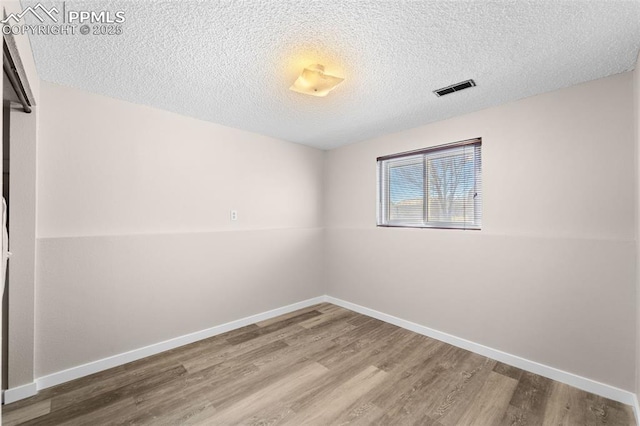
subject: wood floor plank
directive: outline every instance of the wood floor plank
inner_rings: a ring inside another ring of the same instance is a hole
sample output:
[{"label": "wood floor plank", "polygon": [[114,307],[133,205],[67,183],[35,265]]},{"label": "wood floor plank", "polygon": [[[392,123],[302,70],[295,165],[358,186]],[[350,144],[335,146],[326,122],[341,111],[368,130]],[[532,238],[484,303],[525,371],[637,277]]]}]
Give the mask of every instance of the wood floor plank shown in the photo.
[{"label": "wood floor plank", "polygon": [[322,304],[313,305],[299,310],[293,311],[289,313],[268,319],[255,323],[256,326],[260,327],[264,327],[298,316],[298,315],[312,311],[320,311],[323,307],[332,306],[323,302]]},{"label": "wood floor plank", "polygon": [[428,426],[491,425],[523,426],[528,425],[633,426],[635,422],[631,407],[551,380],[331,304],[322,303],[108,370],[41,391],[36,396],[4,406],[2,421],[8,425],[216,425],[220,424],[273,425],[424,425]]},{"label": "wood floor plank", "polygon": [[418,420],[412,425],[416,426],[444,426],[443,424],[436,420],[425,414]]},{"label": "wood floor plank", "polygon": [[379,385],[386,377],[387,373],[373,366],[368,366],[355,376],[338,386],[331,392],[323,398],[316,399],[312,405],[307,409],[298,413],[283,424],[298,425],[306,424],[325,425],[333,424],[333,420],[354,403],[359,398],[362,393],[365,393]]},{"label": "wood floor plank", "polygon": [[[357,351],[350,351],[348,356],[344,356],[344,349],[339,346],[335,349],[332,349],[332,353],[341,355],[342,362],[338,364],[331,364],[330,372],[321,379],[316,382],[315,386],[302,393],[292,405],[292,409],[297,412],[307,409],[316,400],[323,397],[333,391],[336,385],[352,378],[356,373],[360,371],[363,365],[375,365],[382,362],[387,356],[386,351],[380,349],[396,343],[398,338],[403,338],[402,330],[397,329],[386,339],[381,339],[375,343],[366,347],[362,347]],[[316,359],[320,362],[327,359],[326,355]],[[375,329],[368,332],[375,333]]]},{"label": "wood floor plank", "polygon": [[328,371],[327,368],[317,363],[313,363],[296,372],[293,374],[289,374],[261,389],[256,389],[240,400],[225,409],[218,412],[211,419],[212,424],[246,424],[244,420],[252,416],[256,413],[265,410],[267,407],[285,399],[290,395],[299,392],[301,388],[307,387],[311,386],[313,382]]},{"label": "wood floor plank", "polygon": [[[281,374],[290,372],[297,368],[301,368],[311,362],[319,362],[322,357],[340,351],[342,347],[335,344],[327,345],[326,339],[320,340],[315,340],[313,334],[305,336],[309,339],[304,343],[298,341],[295,346],[290,346],[287,356],[275,358],[271,357],[255,361],[254,364],[259,366],[260,370],[256,376],[265,377],[259,382],[265,382],[277,380]],[[227,393],[217,396],[215,401],[217,405],[222,406],[232,403],[245,392],[246,387],[252,387],[253,383],[248,383],[237,388],[231,393]],[[351,335],[351,340],[344,341],[345,343],[357,339],[357,335]],[[313,388],[317,388],[321,380],[318,380]],[[346,334],[351,334],[349,330]]]},{"label": "wood floor plank", "polygon": [[[53,400],[53,409],[58,409],[73,404],[78,404],[90,397],[119,388],[124,385],[138,381],[149,375],[164,370],[182,365],[182,360],[198,357],[202,352],[217,352],[231,346],[226,340],[227,336],[234,335],[235,330],[177,348],[155,355],[138,360],[104,371],[88,376],[45,390],[42,394]],[[255,324],[241,328],[246,331],[255,328]]]},{"label": "wood floor plank", "polygon": [[[305,366],[314,357],[314,353],[325,353],[331,350],[326,343],[328,339],[320,337],[325,334],[329,337],[336,337],[336,329],[346,333],[354,328],[347,324],[331,324],[327,323],[322,326],[311,330],[305,330],[299,334],[304,337],[294,339],[289,346],[297,349],[296,353],[289,353],[290,357],[265,358],[274,362],[265,364],[263,359],[252,359],[253,363],[243,368],[241,364],[235,366],[236,370],[230,369],[223,363],[195,373],[188,377],[184,383],[178,383],[168,389],[155,390],[149,394],[138,396],[140,408],[144,413],[134,417],[135,421],[144,422],[144,419],[155,418],[161,415],[169,404],[175,410],[182,406],[200,402],[203,398],[209,401],[214,401],[219,405],[226,403],[233,403],[234,398],[240,398],[246,390],[252,388],[257,383],[264,383],[269,380],[276,380],[281,374],[285,374]],[[232,391],[226,391],[225,386],[233,386]],[[333,351],[340,348],[336,345],[332,345]],[[256,363],[261,364],[261,368],[256,367]],[[358,338],[356,334],[352,339]]]},{"label": "wood floor plank", "polygon": [[523,370],[519,369],[519,368],[508,365],[498,361],[492,370],[496,372],[512,378],[516,380],[520,380]]},{"label": "wood floor plank", "polygon": [[153,389],[147,392],[143,392],[135,398],[138,411],[129,421],[134,422],[144,422],[150,419],[158,418],[163,415],[163,411],[168,409],[179,411],[183,406],[201,402],[201,398],[214,392],[218,392],[225,395],[230,395],[225,390],[225,385],[232,383],[237,386],[244,381],[252,384],[258,374],[252,375],[260,370],[250,362],[286,348],[287,344],[281,341],[276,341],[263,346],[258,346],[252,351],[247,352],[207,368],[187,375],[183,379],[161,389]]},{"label": "wood floor plank", "polygon": [[[299,344],[306,344],[310,341],[321,341],[328,346],[334,345],[333,340],[340,336],[342,336],[356,329],[357,327],[346,322],[344,319],[352,316],[340,316],[340,318],[334,317],[331,319],[320,324],[315,325],[312,327],[305,328],[305,331],[283,338],[284,341],[291,346],[295,346]],[[353,340],[358,337],[350,337]]]},{"label": "wood floor plank", "polygon": [[250,364],[216,374],[215,369],[201,371],[193,375],[189,375],[181,380],[174,382],[169,386],[142,393],[135,397],[135,409],[128,412],[118,413],[115,423],[124,425],[139,424],[157,424],[163,422],[167,419],[187,416],[191,413],[202,411],[210,407],[215,408],[207,396],[207,390],[219,388],[225,389],[223,383],[232,382],[234,378],[240,378],[247,377],[259,369]]},{"label": "wood floor plank", "polygon": [[436,345],[440,345],[439,341],[405,330],[403,330],[405,335],[408,336],[408,340],[404,343],[388,349],[386,356],[376,363],[374,365],[383,371],[390,372],[398,368],[406,368],[410,367],[411,360],[415,358],[416,351],[420,351],[420,354],[424,356],[427,349],[431,349]]},{"label": "wood floor plank", "polygon": [[165,360],[165,362],[154,363],[131,371],[121,371],[111,377],[106,377],[101,380],[97,380],[93,382],[61,394],[52,396],[52,410],[58,410],[76,404],[82,404],[86,399],[110,392],[127,385],[151,378],[156,375],[159,371],[171,369],[181,369],[182,365],[175,360]]},{"label": "wood floor plank", "polygon": [[263,335],[275,332],[292,324],[296,324],[317,316],[322,314],[318,311],[314,310],[299,314],[263,327],[258,327],[246,333],[227,338],[228,342],[234,345],[250,340],[251,340]]},{"label": "wood floor plank", "polygon": [[[446,356],[452,349],[451,347],[433,339],[425,338],[420,335],[418,340],[421,344],[412,350],[403,350],[398,357],[401,360],[393,368],[384,370],[389,373],[385,386],[378,389],[370,395],[372,403],[381,409],[381,415],[373,418],[377,419],[384,416],[391,410],[398,407],[397,402],[412,389],[414,385],[421,376],[428,373],[437,365],[438,359],[442,356]],[[383,360],[381,364],[387,365],[387,360]],[[410,349],[410,342],[407,346],[405,349]],[[379,366],[380,364],[373,364]]]},{"label": "wood floor plank", "polygon": [[183,360],[182,364],[190,374],[213,366],[229,360],[249,353],[257,356],[256,350],[262,347],[268,347],[275,344],[276,346],[285,344],[283,339],[289,336],[296,334],[305,329],[295,324],[291,326],[281,329],[277,332],[267,334],[257,337],[255,341],[246,341],[235,345],[231,345],[218,350],[207,351]]},{"label": "wood floor plank", "polygon": [[347,320],[348,323],[356,326],[360,326],[368,322],[376,321],[380,321],[378,320],[373,320],[373,318],[362,315],[359,315]]},{"label": "wood floor plank", "polygon": [[552,380],[529,372],[522,372],[518,375],[519,381],[508,408],[501,422],[502,425],[514,426],[535,425],[542,424],[544,420],[544,415],[551,391]]},{"label": "wood floor plank", "polygon": [[[368,363],[388,373],[384,384],[362,395],[352,408],[336,419],[337,423],[364,423],[363,418],[370,422],[383,415],[387,406],[383,403],[390,401],[397,395],[403,381],[409,381],[412,377],[412,373],[408,371],[414,368],[413,372],[424,371],[425,365],[424,360],[430,358],[437,348],[443,348],[441,342],[419,336],[402,329],[397,329],[391,336],[381,343],[360,354],[350,361],[350,365],[360,365]],[[336,373],[341,374],[339,369]]]},{"label": "wood floor plank", "polygon": [[374,419],[379,417],[383,414],[381,409],[372,403],[370,402],[359,402],[354,404],[337,418],[335,424],[342,425],[370,425]]},{"label": "wood floor plank", "polygon": [[458,420],[457,424],[461,426],[471,425],[492,425],[496,424],[502,419],[519,381],[495,372],[491,372],[481,389],[462,417]]},{"label": "wood floor plank", "polygon": [[481,392],[484,384],[492,373],[492,369],[495,365],[495,361],[477,354],[471,353],[466,357],[458,368],[458,374],[450,374],[449,384],[435,385],[441,387],[443,396],[436,403],[433,410],[429,410],[429,414],[432,419],[439,421],[442,425],[449,426],[457,425],[478,392]]},{"label": "wood floor plank", "polygon": [[448,381],[450,376],[450,371],[455,369],[471,353],[448,345],[443,347],[417,367],[409,371],[409,379],[402,384],[397,383],[399,392],[388,402],[381,401],[378,397],[375,404],[386,408],[384,416],[376,420],[375,424],[383,425],[398,422],[402,424],[412,424],[416,422],[426,414],[433,410],[437,399],[440,395],[435,392],[428,392],[429,389],[439,389],[433,385],[439,382]]},{"label": "wood floor plank", "polygon": [[185,374],[186,370],[182,366],[161,372],[146,379],[123,386],[111,392],[100,394],[85,400],[82,404],[74,404],[55,411],[52,411],[48,414],[26,422],[22,424],[29,425],[56,425],[83,415],[107,405],[113,404],[145,390],[161,386]]},{"label": "wood floor plank", "polygon": [[7,426],[15,426],[44,415],[48,414],[51,410],[51,399],[37,402],[31,405],[20,408],[3,414],[1,424]]},{"label": "wood floor plank", "polygon": [[[199,406],[193,406],[189,407],[189,410],[180,412],[173,412],[171,416],[162,416],[161,424],[186,426],[197,425],[207,426],[212,425],[211,420],[212,416],[214,416],[217,411],[211,403],[206,402]],[[149,426],[160,424],[157,422],[149,422]]]},{"label": "wood floor plank", "polygon": [[61,422],[59,426],[75,426],[98,425],[112,425],[117,424],[118,413],[129,412],[135,409],[134,397],[126,397],[108,405],[104,405],[97,407],[93,410],[84,413],[80,415]]},{"label": "wood floor plank", "polygon": [[342,309],[328,312],[310,319],[300,322],[299,325],[306,328],[311,328],[319,325],[326,322],[331,321],[335,321],[336,319],[351,318],[355,317],[352,312]]},{"label": "wood floor plank", "polygon": [[586,404],[580,401],[580,394],[578,390],[567,385],[557,382],[553,382],[551,388],[550,396],[547,402],[543,420],[543,424],[555,425],[559,426],[582,425],[586,424],[586,414],[585,412]]},{"label": "wood floor plank", "polygon": [[615,401],[610,400],[606,398],[584,392],[583,397],[587,407],[586,414],[586,426],[618,424],[625,424],[625,420],[629,424],[634,424],[628,420],[633,419],[633,411],[631,407]]},{"label": "wood floor plank", "polygon": [[[381,339],[369,348],[362,351],[349,361],[348,368],[355,368],[362,365],[369,364],[387,373],[394,371],[388,358],[400,359],[405,361],[407,356],[413,351],[402,351],[406,346],[411,343],[415,335],[402,329],[396,329],[386,338]],[[376,398],[381,397],[384,392],[390,388],[390,383],[395,377],[388,374],[385,380],[385,386],[378,386],[360,396],[348,410],[346,410],[334,419],[336,424],[362,424],[369,423],[374,419],[384,414],[380,408],[373,403]],[[340,376],[345,374],[335,367],[333,373]],[[380,365],[387,367],[387,369],[379,368]],[[414,345],[408,347],[416,349],[414,341]],[[424,338],[419,340],[424,343]]]},{"label": "wood floor plank", "polygon": [[328,303],[324,303],[317,309],[320,311],[325,314],[327,314],[337,312],[352,312],[340,306]]},{"label": "wood floor plank", "polygon": [[[318,362],[328,368],[332,368],[334,366],[345,362],[351,357],[364,350],[375,345],[379,345],[385,342],[385,338],[392,338],[401,331],[397,327],[390,324],[383,323],[381,324],[375,324],[375,327],[363,332],[359,338],[348,344],[343,345],[342,349],[327,355],[320,358]],[[350,336],[350,333],[345,334]]]}]

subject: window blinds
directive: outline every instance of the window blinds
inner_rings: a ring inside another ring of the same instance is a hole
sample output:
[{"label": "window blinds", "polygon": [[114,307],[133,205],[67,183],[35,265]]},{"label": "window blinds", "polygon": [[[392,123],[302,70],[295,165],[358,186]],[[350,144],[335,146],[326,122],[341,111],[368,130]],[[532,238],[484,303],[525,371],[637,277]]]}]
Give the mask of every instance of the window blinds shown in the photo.
[{"label": "window blinds", "polygon": [[481,170],[481,139],[474,139],[426,149],[382,157],[378,158],[378,225],[385,226],[425,227],[465,229],[480,229],[482,213]]}]

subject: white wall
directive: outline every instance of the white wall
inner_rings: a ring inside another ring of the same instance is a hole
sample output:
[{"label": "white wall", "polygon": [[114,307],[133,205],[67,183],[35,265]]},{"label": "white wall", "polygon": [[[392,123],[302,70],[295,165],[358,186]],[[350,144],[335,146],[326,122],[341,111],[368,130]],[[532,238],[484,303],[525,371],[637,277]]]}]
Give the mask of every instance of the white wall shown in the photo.
[{"label": "white wall", "polygon": [[[494,348],[627,390],[635,391],[635,341],[635,183],[632,73],[626,73],[329,151],[325,167],[325,209],[328,294]],[[481,231],[376,228],[376,157],[476,137],[483,138],[483,226]]]},{"label": "white wall", "polygon": [[[310,148],[44,82],[41,84],[40,139],[38,149],[38,254],[36,317],[36,373],[37,377],[323,294],[321,209],[323,152]],[[240,220],[231,223],[228,210],[237,208]]]}]

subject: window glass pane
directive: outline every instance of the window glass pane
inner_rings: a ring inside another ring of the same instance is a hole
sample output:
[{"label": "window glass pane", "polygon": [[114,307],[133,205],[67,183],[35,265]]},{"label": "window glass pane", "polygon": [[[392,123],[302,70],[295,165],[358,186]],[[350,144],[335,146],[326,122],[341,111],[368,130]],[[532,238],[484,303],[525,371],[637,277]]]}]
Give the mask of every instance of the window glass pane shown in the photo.
[{"label": "window glass pane", "polygon": [[461,149],[432,156],[427,156],[428,208],[426,221],[442,223],[473,223],[474,217],[473,206],[474,202],[475,188],[473,177],[474,173],[474,157],[472,149],[468,150]]},{"label": "window glass pane", "polygon": [[378,225],[394,226],[427,227],[468,229],[480,229],[482,217],[481,160],[481,139],[476,139],[452,144],[378,158]]},{"label": "window glass pane", "polygon": [[423,220],[424,190],[424,163],[422,157],[410,159],[389,163],[388,167],[389,189],[389,221],[420,222]]}]

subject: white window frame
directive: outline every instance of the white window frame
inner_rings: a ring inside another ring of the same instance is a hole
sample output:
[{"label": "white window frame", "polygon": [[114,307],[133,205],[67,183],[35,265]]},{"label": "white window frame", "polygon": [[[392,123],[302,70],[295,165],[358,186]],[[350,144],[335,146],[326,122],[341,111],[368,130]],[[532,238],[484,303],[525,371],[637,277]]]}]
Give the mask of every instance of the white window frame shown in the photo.
[{"label": "white window frame", "polygon": [[[377,227],[398,227],[421,228],[450,229],[481,230],[482,220],[482,201],[481,138],[477,138],[406,152],[379,157],[377,159]],[[428,187],[426,165],[428,158],[435,158],[439,155],[448,151],[458,150],[462,147],[468,147],[474,150],[474,214],[473,222],[452,222],[432,221],[428,220],[428,202],[429,198],[426,193]],[[423,183],[423,191],[424,191],[422,220],[418,221],[406,220],[390,220],[389,173],[388,175],[389,160],[411,159],[413,157],[419,161],[425,161],[425,179]]]}]

